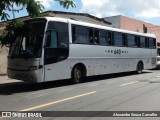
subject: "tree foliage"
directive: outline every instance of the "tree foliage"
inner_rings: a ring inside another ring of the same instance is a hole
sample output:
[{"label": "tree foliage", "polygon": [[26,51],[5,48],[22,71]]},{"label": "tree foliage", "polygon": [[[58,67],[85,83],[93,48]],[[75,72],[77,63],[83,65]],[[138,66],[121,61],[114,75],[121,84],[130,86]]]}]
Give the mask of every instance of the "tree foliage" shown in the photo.
[{"label": "tree foliage", "polygon": [[23,27],[24,23],[23,21],[18,21],[14,20],[12,21],[7,25],[5,29],[0,35],[0,42],[1,46],[8,45],[15,39],[14,33],[15,29]]},{"label": "tree foliage", "polygon": [[76,6],[73,0],[54,0],[57,1],[61,4],[60,5],[67,9],[71,6],[72,7],[76,7]]},{"label": "tree foliage", "polygon": [[[43,11],[44,7],[39,1],[33,0],[1,0],[0,5],[0,14],[1,20],[8,20],[10,16],[9,15],[6,11],[6,10],[18,12],[24,8],[26,8],[26,9],[28,13],[31,17],[35,17],[39,16],[42,11]],[[15,29],[23,27],[24,24],[23,21],[18,21],[12,20],[6,27],[6,28],[3,33],[0,33],[0,44],[1,46],[8,45],[14,40],[14,31]],[[76,7],[75,2],[74,4],[74,0],[52,0],[58,2],[59,2],[60,5],[67,9],[71,6],[72,7]],[[18,10],[14,9],[13,10],[13,5],[18,6],[16,7],[21,7],[23,8]]]},{"label": "tree foliage", "polygon": [[[11,11],[18,12],[24,8],[26,8],[27,11],[30,16],[33,17],[39,16],[42,11],[43,13],[44,7],[40,2],[41,1],[33,0],[1,0],[0,5],[0,14],[1,20],[8,20],[10,16],[9,15],[6,11],[7,10]],[[71,6],[72,7],[76,7],[75,2],[74,4],[74,0],[52,0],[55,1],[59,2],[60,5],[67,9]],[[13,8],[13,6],[22,7],[22,9],[18,9],[18,10]]]},{"label": "tree foliage", "polygon": [[19,10],[13,9],[13,7],[14,5],[18,7],[26,8],[26,9],[28,13],[31,17],[39,16],[40,14],[40,12],[42,12],[44,8],[42,4],[41,5],[39,1],[31,0],[1,0],[0,5],[0,12],[1,20],[8,20],[9,16],[7,12],[5,11],[7,10],[12,11],[19,12]]}]

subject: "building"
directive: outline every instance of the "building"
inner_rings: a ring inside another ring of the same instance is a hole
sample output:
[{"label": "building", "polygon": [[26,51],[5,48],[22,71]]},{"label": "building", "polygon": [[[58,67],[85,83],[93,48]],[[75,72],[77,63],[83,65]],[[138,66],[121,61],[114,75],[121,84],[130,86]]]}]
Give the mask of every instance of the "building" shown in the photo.
[{"label": "building", "polygon": [[119,28],[119,29],[123,29],[137,32],[146,33],[150,33],[155,34],[157,38],[158,46],[160,46],[160,26],[157,26],[153,24],[146,22],[138,20],[124,16],[120,15],[116,16],[114,16],[102,18],[105,20],[112,23],[112,27]]},{"label": "building", "polygon": [[[97,17],[91,15],[86,13],[73,13],[69,12],[53,11],[48,11],[41,13],[41,16],[53,17],[57,17],[68,18],[80,21],[82,21],[86,22],[93,23],[106,26],[111,26],[111,23],[107,21]],[[2,32],[5,28],[5,27],[11,20],[8,21],[0,22],[0,32]],[[14,19],[17,20],[23,20],[28,19],[31,17],[29,16],[23,16],[25,17],[21,17]]]}]

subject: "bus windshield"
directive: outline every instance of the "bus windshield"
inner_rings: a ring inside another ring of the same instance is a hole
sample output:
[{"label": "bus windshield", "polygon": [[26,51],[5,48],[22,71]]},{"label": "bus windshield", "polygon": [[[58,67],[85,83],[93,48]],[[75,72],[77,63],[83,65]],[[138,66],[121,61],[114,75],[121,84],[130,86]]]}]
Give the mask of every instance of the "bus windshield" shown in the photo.
[{"label": "bus windshield", "polygon": [[42,45],[44,36],[44,32],[46,24],[46,21],[41,19],[39,21],[39,19],[37,20],[32,20],[26,21],[24,27],[20,29],[16,29],[14,35],[15,35],[15,39],[14,40],[12,44],[11,42],[10,48],[9,57],[16,58],[39,58],[41,57]]}]

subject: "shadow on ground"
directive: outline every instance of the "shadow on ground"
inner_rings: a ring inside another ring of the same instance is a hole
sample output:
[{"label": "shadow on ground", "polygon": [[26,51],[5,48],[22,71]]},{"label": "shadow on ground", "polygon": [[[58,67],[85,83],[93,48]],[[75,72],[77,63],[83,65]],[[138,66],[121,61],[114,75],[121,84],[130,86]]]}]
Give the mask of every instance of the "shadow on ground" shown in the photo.
[{"label": "shadow on ground", "polygon": [[[56,88],[65,86],[69,86],[74,85],[70,79],[65,79],[67,80],[61,80],[48,82],[42,83],[30,83],[22,82],[10,83],[0,84],[0,95],[9,95],[18,93],[29,92],[41,90],[46,89]],[[129,72],[127,73],[122,73],[112,74],[96,76],[88,77],[84,79],[82,83],[79,84],[83,84],[91,82],[102,81],[103,80],[107,80],[119,77],[130,76],[136,75],[136,73],[134,72]],[[143,74],[151,73],[153,72],[143,72]]]}]

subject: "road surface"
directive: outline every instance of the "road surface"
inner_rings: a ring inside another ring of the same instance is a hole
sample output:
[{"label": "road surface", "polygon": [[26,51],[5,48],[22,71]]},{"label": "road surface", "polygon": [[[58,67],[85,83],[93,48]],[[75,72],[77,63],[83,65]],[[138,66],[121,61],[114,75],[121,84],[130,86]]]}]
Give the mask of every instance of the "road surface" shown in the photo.
[{"label": "road surface", "polygon": [[[0,111],[60,111],[160,111],[160,71],[156,70],[148,70],[141,74],[129,73],[113,74],[100,76],[90,77],[85,80],[85,82],[78,84],[74,85],[69,82],[69,80],[63,80],[44,83],[38,84],[32,84],[21,82],[8,82],[0,84]],[[160,117],[149,118],[139,117],[129,117],[125,118],[121,117],[104,117],[106,118],[101,117],[97,118],[96,115],[93,117],[76,117],[72,118],[68,117],[60,117],[44,118],[50,120],[54,119],[63,120],[70,120],[68,119],[79,120],[81,119],[86,120],[94,119],[115,120],[123,120],[125,119],[130,120],[134,119],[138,120],[140,119],[147,120],[160,120]],[[64,116],[67,114],[61,114]],[[15,120],[18,118],[14,118]]]}]

